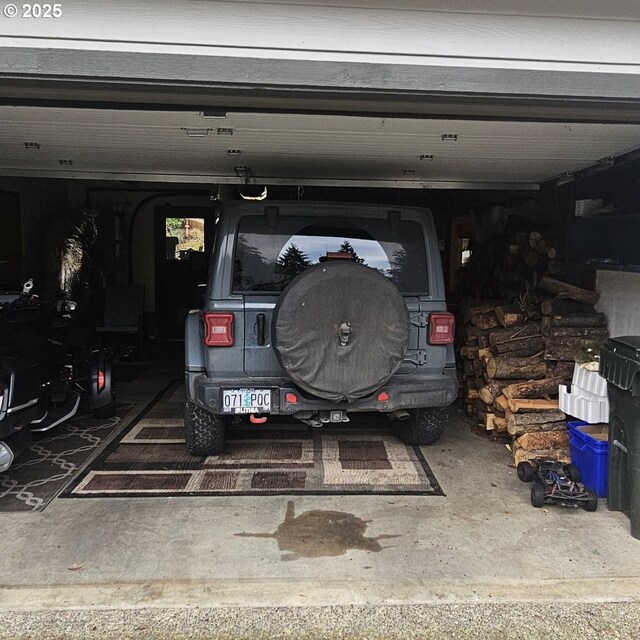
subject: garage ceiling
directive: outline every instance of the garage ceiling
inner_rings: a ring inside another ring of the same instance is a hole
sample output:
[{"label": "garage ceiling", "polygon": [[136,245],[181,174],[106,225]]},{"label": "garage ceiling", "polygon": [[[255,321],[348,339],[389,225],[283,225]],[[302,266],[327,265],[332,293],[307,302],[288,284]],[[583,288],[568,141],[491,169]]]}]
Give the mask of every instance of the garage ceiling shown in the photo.
[{"label": "garage ceiling", "polygon": [[426,188],[433,187],[534,188],[542,181],[595,164],[601,158],[618,155],[640,147],[640,125],[391,118],[320,115],[257,113],[228,113],[225,117],[205,118],[203,112],[169,112],[0,106],[0,175],[96,179],[125,179],[169,182],[238,183],[244,166],[258,183]]}]

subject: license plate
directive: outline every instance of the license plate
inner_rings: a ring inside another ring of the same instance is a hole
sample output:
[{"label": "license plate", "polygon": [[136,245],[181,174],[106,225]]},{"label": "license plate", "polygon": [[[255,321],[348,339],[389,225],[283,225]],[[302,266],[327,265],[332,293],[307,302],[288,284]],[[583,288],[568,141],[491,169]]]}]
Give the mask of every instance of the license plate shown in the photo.
[{"label": "license plate", "polygon": [[223,413],[247,414],[258,413],[268,413],[271,409],[271,391],[268,389],[233,389],[231,390],[223,390]]}]

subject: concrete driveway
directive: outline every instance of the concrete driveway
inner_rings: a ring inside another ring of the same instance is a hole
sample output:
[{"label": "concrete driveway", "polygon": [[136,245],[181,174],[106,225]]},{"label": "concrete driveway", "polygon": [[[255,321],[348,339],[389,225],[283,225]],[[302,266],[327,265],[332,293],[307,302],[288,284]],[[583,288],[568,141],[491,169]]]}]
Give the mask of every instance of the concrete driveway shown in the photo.
[{"label": "concrete driveway", "polygon": [[[541,510],[530,507],[528,487],[518,480],[505,447],[474,435],[460,416],[454,415],[442,441],[423,451],[447,496],[288,496],[113,499],[57,499],[42,513],[0,514],[0,527],[5,544],[0,559],[1,638],[90,637],[102,638],[275,637],[517,637],[597,637],[638,637],[640,613],[640,541],[630,537],[627,517],[607,510],[604,501],[596,513],[551,507]],[[153,384],[129,389],[141,406],[154,392]],[[287,512],[315,524],[291,530],[283,526]],[[335,518],[354,524],[336,531]]]}]

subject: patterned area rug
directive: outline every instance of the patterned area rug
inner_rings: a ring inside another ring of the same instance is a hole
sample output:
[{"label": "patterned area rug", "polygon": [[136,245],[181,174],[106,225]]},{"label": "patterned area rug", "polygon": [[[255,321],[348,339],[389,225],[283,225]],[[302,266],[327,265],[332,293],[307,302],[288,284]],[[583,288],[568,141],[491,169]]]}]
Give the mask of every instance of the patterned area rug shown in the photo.
[{"label": "patterned area rug", "polygon": [[339,430],[311,429],[297,422],[269,422],[267,427],[244,426],[231,430],[227,437],[227,449],[223,455],[206,457],[191,457],[185,449],[182,419],[183,415],[184,389],[180,386],[170,390],[145,414],[102,452],[62,496],[70,498],[218,495],[393,494],[444,495],[420,448],[405,446],[384,426],[380,416],[361,416],[353,427]]},{"label": "patterned area rug", "polygon": [[21,454],[14,465],[5,473],[0,475],[0,512],[31,511],[41,511],[58,494],[96,451],[117,429],[132,408],[131,404],[121,404],[117,407],[116,416],[110,419],[96,419],[92,414],[86,413],[75,417],[70,421],[42,434],[34,434],[34,442],[30,448]]}]

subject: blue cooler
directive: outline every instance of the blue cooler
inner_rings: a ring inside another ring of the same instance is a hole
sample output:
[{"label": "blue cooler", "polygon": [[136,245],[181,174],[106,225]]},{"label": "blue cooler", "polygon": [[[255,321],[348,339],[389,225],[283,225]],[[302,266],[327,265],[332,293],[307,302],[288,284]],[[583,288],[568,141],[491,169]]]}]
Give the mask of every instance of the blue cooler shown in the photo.
[{"label": "blue cooler", "polygon": [[569,428],[571,461],[580,471],[582,481],[587,488],[592,490],[601,498],[607,497],[608,485],[608,454],[609,446],[608,439],[610,427],[606,424],[591,424],[581,421],[567,422]]}]

